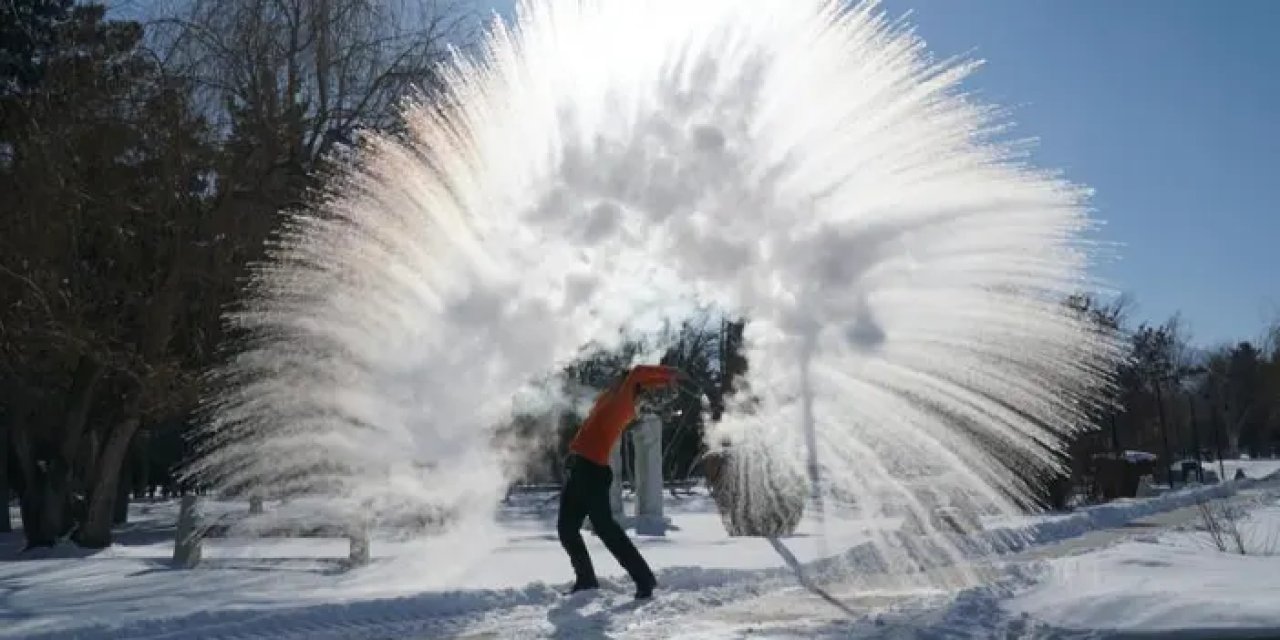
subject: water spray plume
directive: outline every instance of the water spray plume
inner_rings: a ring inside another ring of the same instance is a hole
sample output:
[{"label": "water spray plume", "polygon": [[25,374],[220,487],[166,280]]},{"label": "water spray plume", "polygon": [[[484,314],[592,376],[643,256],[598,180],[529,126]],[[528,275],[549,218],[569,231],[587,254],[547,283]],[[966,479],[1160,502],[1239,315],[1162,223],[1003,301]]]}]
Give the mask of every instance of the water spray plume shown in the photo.
[{"label": "water spray plume", "polygon": [[[200,456],[189,472],[220,490],[295,496],[316,518],[356,518],[390,528],[410,514],[436,514],[441,522],[492,508],[511,465],[493,446],[494,428],[510,418],[513,398],[593,343],[611,345],[621,326],[643,334],[709,304],[747,321],[745,390],[705,436],[710,447],[730,443],[745,483],[818,475],[826,495],[869,518],[895,509],[925,514],[921,485],[977,509],[1009,511],[1031,500],[1023,468],[1053,467],[1064,437],[1079,429],[1099,398],[1118,347],[1062,302],[1088,286],[1087,190],[1028,165],[1022,144],[1003,141],[1002,112],[969,99],[958,88],[975,63],[932,60],[918,38],[871,3],[851,7],[814,0],[551,0],[520,3],[513,25],[495,24],[479,54],[448,63],[443,94],[406,104],[403,135],[369,134],[314,206],[291,217],[268,261],[256,270],[243,307],[229,319],[245,341],[216,377]],[[901,567],[956,555],[943,535],[905,551]]]}]

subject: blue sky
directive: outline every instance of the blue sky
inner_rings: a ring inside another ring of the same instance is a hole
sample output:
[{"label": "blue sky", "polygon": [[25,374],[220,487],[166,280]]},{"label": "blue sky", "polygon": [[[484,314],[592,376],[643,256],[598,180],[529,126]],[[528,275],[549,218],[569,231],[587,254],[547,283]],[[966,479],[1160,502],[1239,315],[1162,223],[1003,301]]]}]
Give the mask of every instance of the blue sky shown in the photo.
[{"label": "blue sky", "polygon": [[1063,169],[1070,179],[1095,187],[1097,216],[1107,222],[1100,238],[1121,243],[1120,261],[1101,267],[1098,273],[1136,298],[1138,316],[1159,320],[1181,309],[1196,342],[1203,344],[1255,337],[1266,320],[1280,312],[1280,210],[1276,197],[1280,182],[1280,3],[1270,0],[1112,0],[988,0],[964,3],[945,0],[885,0],[885,8],[896,16],[909,9],[920,33],[938,54],[970,53],[988,62],[969,85],[989,100],[1012,107],[1021,134],[1038,136],[1037,162]]},{"label": "blue sky", "polygon": [[[1180,310],[1197,344],[1256,338],[1267,320],[1280,314],[1280,126],[1280,0],[1072,0],[882,0],[891,17],[912,11],[909,20],[938,56],[965,54],[987,62],[966,86],[987,100],[1012,108],[1017,135],[1039,138],[1034,158],[1039,165],[1062,169],[1069,179],[1094,187],[1096,216],[1106,222],[1098,239],[1122,243],[1118,260],[1100,266],[1097,273],[1136,299],[1136,318],[1160,321]],[[477,4],[508,12],[511,0],[478,0]]]}]

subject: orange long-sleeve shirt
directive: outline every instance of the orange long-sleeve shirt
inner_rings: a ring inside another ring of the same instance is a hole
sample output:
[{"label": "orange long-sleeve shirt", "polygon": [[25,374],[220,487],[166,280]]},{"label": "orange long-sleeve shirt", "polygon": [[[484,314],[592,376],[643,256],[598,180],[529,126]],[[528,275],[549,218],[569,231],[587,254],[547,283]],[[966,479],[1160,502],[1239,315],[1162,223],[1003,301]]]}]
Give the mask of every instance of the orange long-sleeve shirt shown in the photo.
[{"label": "orange long-sleeve shirt", "polygon": [[676,377],[676,370],[669,367],[649,365],[638,365],[630,371],[622,383],[601,394],[570,445],[570,451],[603,466],[608,466],[610,452],[624,430],[635,418],[635,398],[637,389],[660,387],[673,383]]}]

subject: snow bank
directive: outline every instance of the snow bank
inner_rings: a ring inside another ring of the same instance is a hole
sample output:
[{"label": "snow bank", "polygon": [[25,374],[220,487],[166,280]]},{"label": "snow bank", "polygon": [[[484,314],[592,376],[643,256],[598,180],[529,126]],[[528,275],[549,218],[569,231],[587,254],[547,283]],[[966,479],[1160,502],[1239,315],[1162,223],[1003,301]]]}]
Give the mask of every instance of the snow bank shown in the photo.
[{"label": "snow bank", "polygon": [[1018,551],[1030,546],[1050,543],[1078,536],[1094,530],[1119,527],[1146,516],[1191,506],[1201,501],[1228,497],[1240,489],[1250,486],[1257,481],[1251,478],[1239,481],[1188,487],[1145,499],[1120,499],[1109,503],[1082,508],[1068,515],[1036,521],[1024,528],[1006,528],[996,529],[969,536],[955,536],[954,543],[974,554],[993,547],[998,551]]},{"label": "snow bank", "polygon": [[[1257,480],[1247,479],[1241,481],[1189,487],[1144,499],[1126,499],[1080,509],[1070,514],[1062,515],[1053,514],[1027,520],[1028,524],[1005,526],[967,535],[949,534],[941,538],[970,559],[1018,552],[1032,546],[1054,543],[1101,529],[1116,528],[1140,518],[1193,505],[1201,501],[1228,497],[1243,487],[1251,486]],[[842,572],[855,571],[861,573],[888,571],[884,560],[871,543],[853,546],[841,555],[803,564],[804,570],[817,579],[836,580]],[[902,544],[938,544],[935,540],[899,533],[894,536]]]}]

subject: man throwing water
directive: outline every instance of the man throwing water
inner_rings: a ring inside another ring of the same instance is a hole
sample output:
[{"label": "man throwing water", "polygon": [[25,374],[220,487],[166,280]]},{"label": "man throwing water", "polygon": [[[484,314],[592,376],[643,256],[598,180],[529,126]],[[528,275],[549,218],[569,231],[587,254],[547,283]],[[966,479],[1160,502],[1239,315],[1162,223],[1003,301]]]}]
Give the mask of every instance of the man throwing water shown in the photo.
[{"label": "man throwing water", "polygon": [[572,592],[599,588],[589,553],[580,532],[584,518],[590,518],[594,531],[636,584],[636,599],[650,598],[657,582],[649,566],[611,514],[608,492],[614,476],[608,462],[610,452],[624,430],[636,417],[635,404],[638,394],[649,389],[671,386],[676,382],[677,370],[666,366],[640,365],[633,368],[599,396],[571,444],[566,479],[561,495],[557,526],[559,540],[570,558],[576,577]]}]

